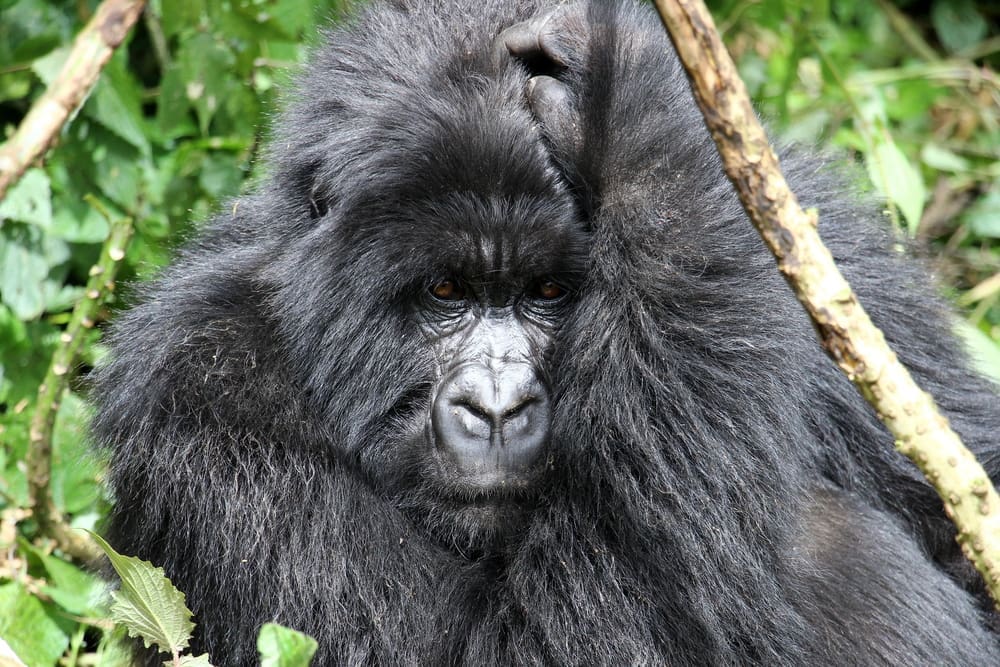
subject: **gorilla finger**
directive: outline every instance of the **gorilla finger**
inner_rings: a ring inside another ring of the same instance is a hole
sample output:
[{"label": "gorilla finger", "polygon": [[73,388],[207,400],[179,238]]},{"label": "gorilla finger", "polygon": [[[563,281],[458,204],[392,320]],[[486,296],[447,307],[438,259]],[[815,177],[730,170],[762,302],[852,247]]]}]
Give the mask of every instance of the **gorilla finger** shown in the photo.
[{"label": "gorilla finger", "polygon": [[557,39],[553,39],[555,32],[551,23],[558,10],[542,14],[531,19],[514,25],[501,32],[494,42],[493,50],[494,58],[499,62],[510,56],[529,60],[541,58],[549,60],[555,65],[564,67],[568,64],[566,56]]},{"label": "gorilla finger", "polygon": [[567,86],[555,78],[543,75],[530,78],[526,87],[526,96],[530,107],[537,120],[547,127],[558,126],[571,121],[574,111],[570,92]]}]

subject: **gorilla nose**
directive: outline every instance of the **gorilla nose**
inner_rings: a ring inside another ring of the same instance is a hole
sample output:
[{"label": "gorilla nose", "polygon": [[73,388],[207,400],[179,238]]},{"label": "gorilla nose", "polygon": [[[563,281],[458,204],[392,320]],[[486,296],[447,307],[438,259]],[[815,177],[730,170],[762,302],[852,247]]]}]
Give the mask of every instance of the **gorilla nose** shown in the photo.
[{"label": "gorilla nose", "polygon": [[465,474],[484,478],[483,482],[502,481],[528,471],[538,458],[548,439],[550,417],[548,394],[531,365],[523,363],[505,365],[498,370],[478,364],[464,365],[445,378],[433,405],[432,422],[439,449]]}]

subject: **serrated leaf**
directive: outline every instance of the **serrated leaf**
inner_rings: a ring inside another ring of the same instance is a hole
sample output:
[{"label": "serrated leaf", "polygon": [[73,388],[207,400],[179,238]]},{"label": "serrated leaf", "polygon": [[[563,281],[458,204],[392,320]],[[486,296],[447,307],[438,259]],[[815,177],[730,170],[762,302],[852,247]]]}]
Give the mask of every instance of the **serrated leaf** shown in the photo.
[{"label": "serrated leaf", "polygon": [[51,191],[49,178],[42,169],[33,168],[28,170],[0,202],[0,220],[13,220],[36,225],[45,229],[50,227],[53,215],[51,201]]},{"label": "serrated leaf", "polygon": [[162,569],[138,558],[119,554],[102,538],[95,534],[94,538],[107,555],[113,567],[121,580],[121,588],[113,593],[114,602],[111,607],[112,620],[123,625],[131,636],[142,639],[146,647],[153,645],[166,652],[179,652],[188,646],[194,627],[191,611],[187,608],[184,594],[171,583]]},{"label": "serrated leaf", "polygon": [[[203,654],[199,656],[193,656],[187,655],[181,656],[178,664],[182,667],[213,667],[208,654]],[[164,667],[173,667],[174,665],[173,661],[164,661]]]},{"label": "serrated leaf", "polygon": [[289,628],[273,623],[265,623],[261,628],[258,636],[257,645],[261,661],[261,667],[308,667],[308,666],[318,647],[316,640],[305,634]]},{"label": "serrated leaf", "polygon": [[[31,225],[15,224],[4,224],[0,230],[0,299],[22,320],[33,320],[44,312],[50,272],[56,267],[69,260],[69,249],[64,242],[42,234],[40,228]],[[61,278],[57,283],[62,284]]]}]

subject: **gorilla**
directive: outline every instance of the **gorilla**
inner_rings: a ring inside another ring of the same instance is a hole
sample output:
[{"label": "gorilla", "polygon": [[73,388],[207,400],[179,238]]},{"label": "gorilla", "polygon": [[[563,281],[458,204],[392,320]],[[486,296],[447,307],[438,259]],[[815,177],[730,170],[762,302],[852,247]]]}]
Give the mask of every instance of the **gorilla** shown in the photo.
[{"label": "gorilla", "polygon": [[[209,651],[217,665],[256,665],[255,633],[272,619],[318,639],[318,665],[841,665],[1000,664],[999,623],[974,572],[962,559],[938,498],[817,343],[813,329],[748,220],[725,176],[668,38],[650,6],[631,0],[563,3],[544,0],[385,0],[358,12],[316,49],[277,125],[260,185],[225,209],[117,322],[96,386],[95,440],[110,452],[109,482],[115,507],[106,531],[113,546],[164,567],[196,613],[195,652]],[[951,331],[952,315],[931,288],[927,272],[880,223],[880,211],[820,158],[791,150],[782,163],[802,203],[820,209],[822,235],[890,343],[992,474],[1000,473],[1000,411],[996,388],[970,371]]]}]

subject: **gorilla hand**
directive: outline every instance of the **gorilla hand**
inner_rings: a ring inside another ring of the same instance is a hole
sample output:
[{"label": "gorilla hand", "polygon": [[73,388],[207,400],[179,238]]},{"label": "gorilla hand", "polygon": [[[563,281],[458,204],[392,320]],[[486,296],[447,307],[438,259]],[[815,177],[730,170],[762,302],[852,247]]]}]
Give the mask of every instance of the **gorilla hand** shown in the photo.
[{"label": "gorilla hand", "polygon": [[497,38],[494,45],[495,58],[515,57],[523,62],[532,75],[526,87],[526,99],[557,161],[572,161],[581,146],[581,122],[578,98],[566,79],[583,70],[589,31],[585,7],[579,3],[562,6],[507,28]]},{"label": "gorilla hand", "polygon": [[[658,23],[631,19],[612,3],[573,2],[504,29],[494,42],[494,57],[514,57],[523,63],[530,73],[525,95],[551,156],[577,196],[584,215],[592,221],[606,205],[622,205],[621,211],[646,210],[664,200],[676,208],[678,202],[694,201],[691,195],[706,188],[705,167],[721,173],[714,147],[693,101],[681,67],[672,53],[667,36]],[[628,29],[621,29],[618,23],[628,23]],[[623,222],[621,214],[611,219]]]}]

